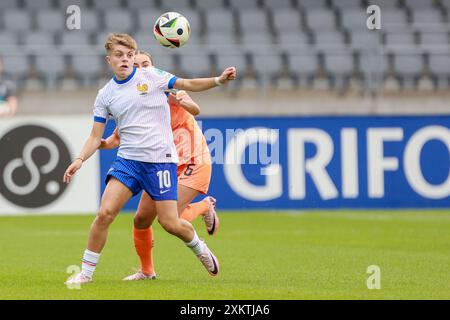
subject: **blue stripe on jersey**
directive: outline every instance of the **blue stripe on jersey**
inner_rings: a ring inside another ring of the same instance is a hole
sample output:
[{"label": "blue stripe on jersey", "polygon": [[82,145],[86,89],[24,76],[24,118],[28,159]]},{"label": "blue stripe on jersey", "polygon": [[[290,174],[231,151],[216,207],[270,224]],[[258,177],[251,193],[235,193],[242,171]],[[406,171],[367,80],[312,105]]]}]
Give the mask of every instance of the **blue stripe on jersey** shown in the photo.
[{"label": "blue stripe on jersey", "polygon": [[172,89],[174,84],[177,79],[176,75],[175,77],[174,75],[169,81],[168,85],[168,89]]},{"label": "blue stripe on jersey", "polygon": [[119,84],[123,84],[127,82],[131,79],[132,79],[132,78],[136,72],[136,68],[134,67],[132,72],[127,78],[123,80],[118,80],[115,75],[114,78],[113,78],[115,82]]},{"label": "blue stripe on jersey", "polygon": [[106,123],[106,119],[102,117],[94,116],[94,121],[97,122],[102,123]]}]

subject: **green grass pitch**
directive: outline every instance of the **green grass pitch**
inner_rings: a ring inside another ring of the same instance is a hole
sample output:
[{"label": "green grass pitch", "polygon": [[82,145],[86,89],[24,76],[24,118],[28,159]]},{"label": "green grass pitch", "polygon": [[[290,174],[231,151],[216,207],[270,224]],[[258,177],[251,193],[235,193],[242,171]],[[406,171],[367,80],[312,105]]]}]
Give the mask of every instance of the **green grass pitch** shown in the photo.
[{"label": "green grass pitch", "polygon": [[[132,214],[121,214],[111,227],[107,244],[103,252],[92,283],[84,286],[79,290],[70,290],[63,283],[70,276],[66,271],[69,265],[79,265],[86,243],[88,230],[94,216],[42,216],[0,217],[0,299],[200,299],[218,299],[222,300],[251,299],[450,299],[450,211],[316,211],[312,212],[249,212],[220,212],[221,226],[215,237],[207,236],[201,219],[194,223],[200,236],[205,239],[220,261],[221,273],[217,278],[210,277],[196,258],[178,239],[165,233],[159,225],[155,226],[155,263],[158,280],[126,283],[121,280],[139,266],[131,236]],[[366,283],[369,276],[366,269],[371,265],[378,265],[381,271],[381,290],[369,290]]]}]

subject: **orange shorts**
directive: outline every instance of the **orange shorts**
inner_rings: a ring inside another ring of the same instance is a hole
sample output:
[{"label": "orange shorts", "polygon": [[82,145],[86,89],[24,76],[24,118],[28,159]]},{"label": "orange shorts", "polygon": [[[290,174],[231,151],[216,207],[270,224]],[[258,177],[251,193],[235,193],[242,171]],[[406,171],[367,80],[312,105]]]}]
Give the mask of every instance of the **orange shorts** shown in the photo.
[{"label": "orange shorts", "polygon": [[198,191],[203,194],[207,194],[210,184],[212,171],[212,167],[210,162],[203,162],[201,163],[196,163],[182,164],[178,166],[178,184],[185,186]]}]

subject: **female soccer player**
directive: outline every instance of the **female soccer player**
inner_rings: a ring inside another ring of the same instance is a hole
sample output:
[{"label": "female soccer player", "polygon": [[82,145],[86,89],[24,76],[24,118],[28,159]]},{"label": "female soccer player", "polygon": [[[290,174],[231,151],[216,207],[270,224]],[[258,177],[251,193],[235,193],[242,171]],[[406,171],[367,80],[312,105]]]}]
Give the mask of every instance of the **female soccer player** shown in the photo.
[{"label": "female soccer player", "polygon": [[[216,232],[219,225],[219,220],[215,211],[216,201],[213,197],[207,197],[202,201],[190,204],[198,194],[207,194],[211,177],[211,159],[209,150],[204,136],[194,117],[200,113],[200,108],[185,91],[170,92],[168,99],[171,116],[171,125],[179,158],[178,169],[178,211],[182,218],[191,222],[199,216],[203,216],[208,234],[212,235]],[[156,215],[155,208],[149,195],[144,192],[141,197],[134,220],[133,237],[135,247],[141,263],[141,269],[136,273],[125,278],[124,280],[136,280],[155,279],[156,275],[154,267],[152,250],[153,244],[153,235],[151,226]],[[153,60],[150,54],[144,51],[137,51],[135,58],[135,68],[153,68]],[[100,149],[113,149],[120,145],[120,139],[117,128],[112,135],[102,142]]]},{"label": "female soccer player", "polygon": [[181,239],[195,254],[207,270],[210,275],[215,276],[219,273],[219,262],[203,241],[199,239],[192,225],[178,216],[177,201],[177,167],[178,157],[170,124],[170,114],[164,90],[173,88],[191,91],[204,91],[237,78],[235,67],[226,68],[220,77],[197,79],[180,79],[167,72],[153,68],[145,69],[134,69],[134,58],[137,45],[134,39],[127,34],[110,34],[105,44],[107,55],[106,60],[111,66],[115,76],[99,91],[94,106],[94,123],[90,135],[76,160],[67,169],[62,180],[68,184],[81,166],[99,148],[107,119],[110,115],[115,119],[121,140],[117,158],[108,172],[106,189],[103,194],[99,211],[91,227],[87,247],[83,256],[81,272],[68,280],[65,284],[79,284],[91,282],[100,254],[106,243],[109,226],[127,201],[133,196],[144,190],[151,196],[159,223],[165,230]]}]

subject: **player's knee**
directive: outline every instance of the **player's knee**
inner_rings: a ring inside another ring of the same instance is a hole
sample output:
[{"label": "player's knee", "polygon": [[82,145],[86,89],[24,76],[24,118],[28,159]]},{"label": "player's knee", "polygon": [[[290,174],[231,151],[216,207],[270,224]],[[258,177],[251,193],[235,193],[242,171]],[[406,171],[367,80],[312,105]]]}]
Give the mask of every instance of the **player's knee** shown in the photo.
[{"label": "player's knee", "polygon": [[134,226],[139,229],[145,229],[150,227],[152,220],[151,222],[151,217],[146,216],[137,214],[134,218]]},{"label": "player's knee", "polygon": [[100,208],[100,210],[97,216],[97,223],[103,226],[108,226],[114,221],[115,213],[114,211],[108,208]]}]

